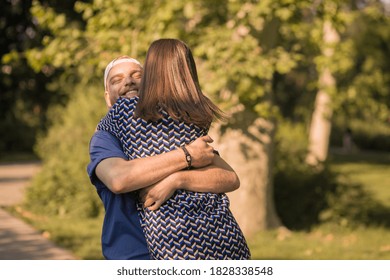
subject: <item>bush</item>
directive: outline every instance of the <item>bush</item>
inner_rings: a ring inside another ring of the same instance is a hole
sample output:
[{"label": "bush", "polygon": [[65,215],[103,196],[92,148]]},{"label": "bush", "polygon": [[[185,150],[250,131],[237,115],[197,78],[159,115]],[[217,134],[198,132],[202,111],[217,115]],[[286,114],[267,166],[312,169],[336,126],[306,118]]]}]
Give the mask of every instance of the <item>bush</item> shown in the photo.
[{"label": "bush", "polygon": [[[351,120],[348,125],[352,132],[352,140],[355,146],[360,149],[367,150],[386,151],[390,151],[390,124],[382,123],[374,121],[364,121],[355,119],[357,120]],[[336,119],[333,125],[331,137],[331,146],[342,146],[342,139],[344,131],[347,127],[346,122],[339,119]]]},{"label": "bush", "polygon": [[378,224],[383,220],[383,216],[390,211],[373,199],[360,185],[353,183],[346,177],[336,173],[331,170],[327,162],[321,170],[309,166],[305,163],[306,149],[305,131],[302,125],[295,125],[283,123],[276,136],[277,141],[275,162],[274,185],[275,204],[278,213],[284,225],[291,229],[299,230],[308,229],[319,223],[335,223],[347,226]]},{"label": "bush", "polygon": [[320,222],[320,213],[329,208],[327,196],[334,191],[335,186],[332,181],[332,175],[328,170],[318,171],[308,167],[304,170],[302,169],[298,170],[291,166],[286,170],[278,170],[275,175],[275,197],[277,208],[279,215],[282,220],[284,225],[291,229],[308,229]]},{"label": "bush", "polygon": [[46,136],[39,139],[36,149],[43,162],[43,167],[41,171],[34,179],[31,187],[27,190],[25,206],[35,212],[54,215],[88,217],[97,216],[102,208],[94,187],[91,184],[86,172],[86,167],[89,162],[89,142],[99,120],[106,113],[106,108],[101,87],[92,87],[87,89],[77,87],[66,108],[57,108],[51,111],[49,115],[53,124]]},{"label": "bush", "polygon": [[326,192],[331,191],[334,187],[332,180],[333,176],[326,167],[320,171],[307,165],[305,159],[307,152],[307,139],[305,129],[302,124],[297,124],[283,123],[279,128],[276,137],[276,153],[275,158],[274,189],[276,209],[284,225],[291,229],[302,229],[309,228],[313,225],[319,222],[319,214],[328,207],[326,199]]},{"label": "bush", "polygon": [[390,151],[390,125],[381,123],[374,122],[366,123],[358,121],[353,121],[351,127],[353,133],[352,137],[354,142],[359,148],[364,149],[371,150]]},{"label": "bush", "polygon": [[389,224],[388,218],[389,210],[373,198],[370,194],[365,191],[361,185],[354,183],[347,177],[339,175],[338,174],[336,182],[336,187],[333,191],[328,193],[326,198],[328,207],[322,211],[319,216],[321,222],[336,223],[343,226],[356,227],[360,225],[371,225],[388,226]]}]

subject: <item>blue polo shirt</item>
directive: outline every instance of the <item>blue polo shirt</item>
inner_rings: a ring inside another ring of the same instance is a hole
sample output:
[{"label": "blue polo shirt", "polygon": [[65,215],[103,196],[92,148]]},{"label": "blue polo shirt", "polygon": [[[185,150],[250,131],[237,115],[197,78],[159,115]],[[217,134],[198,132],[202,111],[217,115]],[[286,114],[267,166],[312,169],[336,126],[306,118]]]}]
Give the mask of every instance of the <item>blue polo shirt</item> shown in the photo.
[{"label": "blue polo shirt", "polygon": [[144,234],[140,224],[139,218],[136,207],[136,198],[135,193],[115,194],[108,189],[97,177],[95,173],[96,167],[102,160],[115,157],[128,160],[122,150],[119,140],[108,132],[104,131],[96,131],[90,142],[90,162],[87,168],[88,174],[92,183],[96,188],[98,194],[104,204],[105,214],[103,225],[101,241],[103,254],[106,259],[119,260],[146,260],[150,258]]}]

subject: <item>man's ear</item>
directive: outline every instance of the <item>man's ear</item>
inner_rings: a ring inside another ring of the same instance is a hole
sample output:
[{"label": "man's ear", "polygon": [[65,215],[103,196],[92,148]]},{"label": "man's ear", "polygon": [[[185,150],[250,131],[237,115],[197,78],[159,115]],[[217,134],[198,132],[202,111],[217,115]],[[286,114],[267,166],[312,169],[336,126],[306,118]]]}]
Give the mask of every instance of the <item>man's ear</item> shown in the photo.
[{"label": "man's ear", "polygon": [[105,101],[107,105],[108,108],[112,107],[112,105],[110,99],[110,95],[108,91],[106,90],[104,94]]}]

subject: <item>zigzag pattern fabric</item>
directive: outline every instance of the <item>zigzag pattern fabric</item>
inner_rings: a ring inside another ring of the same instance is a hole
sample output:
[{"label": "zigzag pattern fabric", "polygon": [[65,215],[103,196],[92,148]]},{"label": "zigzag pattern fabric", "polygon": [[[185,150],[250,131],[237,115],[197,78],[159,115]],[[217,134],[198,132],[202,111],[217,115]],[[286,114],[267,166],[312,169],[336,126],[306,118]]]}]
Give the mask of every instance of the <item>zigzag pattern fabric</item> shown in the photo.
[{"label": "zigzag pattern fabric", "polygon": [[[142,225],[152,259],[168,260],[166,259],[215,260],[233,259],[250,259],[250,252],[245,239],[238,225],[229,208],[229,199],[225,194],[201,193],[179,190],[156,211],[142,208],[142,203],[138,203],[138,208]],[[137,118],[133,114],[139,97],[135,97],[130,99],[120,98],[98,125],[98,130],[109,131],[121,141],[124,151],[128,158],[132,159],[151,156],[167,152],[176,149],[181,146],[190,143],[207,132],[194,125],[174,120],[162,110],[163,118],[156,122],[152,122]]]}]

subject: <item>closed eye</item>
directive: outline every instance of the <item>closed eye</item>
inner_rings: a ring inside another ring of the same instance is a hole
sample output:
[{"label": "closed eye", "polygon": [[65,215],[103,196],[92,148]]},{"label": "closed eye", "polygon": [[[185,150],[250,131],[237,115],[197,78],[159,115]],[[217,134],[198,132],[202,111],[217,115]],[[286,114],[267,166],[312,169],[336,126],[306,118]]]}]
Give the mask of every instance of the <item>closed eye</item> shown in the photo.
[{"label": "closed eye", "polygon": [[142,73],[139,71],[136,72],[131,75],[132,78],[141,78],[142,77]]},{"label": "closed eye", "polygon": [[116,78],[111,80],[111,84],[116,84],[122,81],[122,78]]}]

